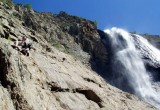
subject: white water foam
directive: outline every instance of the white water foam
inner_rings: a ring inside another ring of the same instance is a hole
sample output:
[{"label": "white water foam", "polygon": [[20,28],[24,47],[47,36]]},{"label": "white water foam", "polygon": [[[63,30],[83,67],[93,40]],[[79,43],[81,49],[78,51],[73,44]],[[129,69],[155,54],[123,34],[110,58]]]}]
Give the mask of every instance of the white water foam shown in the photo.
[{"label": "white water foam", "polygon": [[[117,61],[118,61],[123,65],[125,72],[122,73],[124,77],[125,75],[129,81],[130,85],[133,89],[136,95],[138,96],[147,102],[155,106],[160,109],[160,97],[158,93],[153,89],[151,83],[151,79],[145,68],[144,64],[137,50],[136,50],[133,38],[131,35],[131,34],[124,30],[116,28],[113,28],[109,30],[104,30],[110,37],[112,45],[112,48],[114,52]],[[144,41],[145,44],[150,47],[150,46],[145,43],[147,41]],[[142,39],[141,39],[142,41],[144,40]],[[140,43],[139,45],[141,45]],[[151,47],[150,49],[152,49]]]}]

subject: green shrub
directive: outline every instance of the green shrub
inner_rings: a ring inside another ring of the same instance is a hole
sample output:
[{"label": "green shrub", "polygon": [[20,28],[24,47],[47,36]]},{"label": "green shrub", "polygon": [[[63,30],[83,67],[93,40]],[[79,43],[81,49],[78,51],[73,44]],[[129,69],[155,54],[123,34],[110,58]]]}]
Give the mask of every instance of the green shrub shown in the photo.
[{"label": "green shrub", "polygon": [[32,8],[30,4],[26,4],[25,3],[24,8],[31,9]]}]

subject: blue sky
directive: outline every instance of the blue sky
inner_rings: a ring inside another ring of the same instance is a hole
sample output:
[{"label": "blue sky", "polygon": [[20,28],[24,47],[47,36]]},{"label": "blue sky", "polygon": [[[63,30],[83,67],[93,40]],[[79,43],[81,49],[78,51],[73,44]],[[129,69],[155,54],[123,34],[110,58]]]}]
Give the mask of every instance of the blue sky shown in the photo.
[{"label": "blue sky", "polygon": [[138,33],[143,33],[156,34],[160,35],[160,0],[12,0],[16,3],[20,3],[24,4],[28,3],[32,5],[33,9],[42,12],[52,12],[56,14],[60,12],[60,11],[64,11],[68,13],[69,14],[78,16],[91,20],[96,20],[98,23],[98,28],[102,30],[106,28],[116,27],[123,28],[131,32],[131,31],[135,31]]}]

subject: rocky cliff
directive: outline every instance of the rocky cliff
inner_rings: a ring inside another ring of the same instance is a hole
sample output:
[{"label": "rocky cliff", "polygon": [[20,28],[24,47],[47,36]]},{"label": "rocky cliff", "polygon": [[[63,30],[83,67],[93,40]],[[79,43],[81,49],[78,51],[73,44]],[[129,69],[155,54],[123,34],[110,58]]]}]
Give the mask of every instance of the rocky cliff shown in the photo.
[{"label": "rocky cliff", "polygon": [[[99,75],[95,71],[101,73],[106,70],[99,70],[107,66],[108,64],[110,56],[109,43],[107,38],[103,31],[97,30],[96,25],[91,21],[81,18],[69,15],[63,12],[57,15],[50,13],[42,13],[31,10],[25,9],[21,5],[9,6],[1,2],[0,5],[0,72],[0,109],[3,110],[101,110],[119,110],[123,109],[138,110],[151,110],[156,108],[142,101],[135,96],[120,90],[110,85]],[[31,39],[33,44],[33,48],[30,52],[30,56],[27,57],[11,47],[14,41],[24,35]]]}]

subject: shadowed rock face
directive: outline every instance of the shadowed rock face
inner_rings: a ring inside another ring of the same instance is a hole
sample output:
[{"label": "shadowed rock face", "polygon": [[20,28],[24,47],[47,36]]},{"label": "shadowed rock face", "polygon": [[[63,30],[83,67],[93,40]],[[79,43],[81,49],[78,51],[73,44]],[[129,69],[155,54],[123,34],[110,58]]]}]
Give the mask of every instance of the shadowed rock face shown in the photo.
[{"label": "shadowed rock face", "polygon": [[[63,12],[57,15],[49,13],[41,13],[25,9],[18,5],[14,8],[6,8],[5,4],[1,3],[0,6],[0,36],[0,86],[0,110],[45,110],[43,109],[51,110],[91,110],[108,109],[112,110],[129,109],[136,110],[140,109],[151,110],[156,108],[140,100],[133,95],[124,92],[107,84],[103,78],[90,68],[90,64],[95,70],[99,71],[103,67],[108,67],[109,56],[111,52],[109,49],[109,43],[105,33],[97,29],[93,22],[73,16],[68,15]],[[11,47],[14,41],[24,35],[31,39],[33,44],[33,48],[30,53],[29,57],[24,56],[19,52]],[[99,72],[108,70],[106,69]],[[65,53],[70,53],[70,55]]]}]

